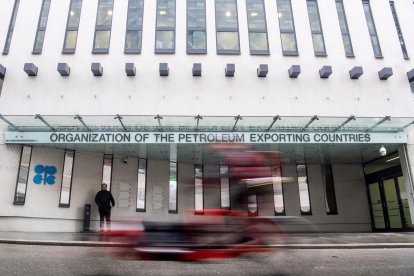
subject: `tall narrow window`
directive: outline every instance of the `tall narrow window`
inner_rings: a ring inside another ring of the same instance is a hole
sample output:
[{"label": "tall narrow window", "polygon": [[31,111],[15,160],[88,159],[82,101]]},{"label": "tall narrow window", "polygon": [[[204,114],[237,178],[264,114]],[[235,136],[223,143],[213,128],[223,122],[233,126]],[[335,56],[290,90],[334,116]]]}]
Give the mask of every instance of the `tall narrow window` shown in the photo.
[{"label": "tall narrow window", "polygon": [[336,0],[336,5],[340,28],[345,51],[347,57],[354,57],[354,54],[351,39],[347,22],[346,15],[344,7],[343,0]]},{"label": "tall narrow window", "polygon": [[147,160],[145,159],[139,159],[138,169],[138,173],[137,194],[137,204],[136,211],[139,212],[145,212],[146,210],[146,185],[147,179],[146,181],[147,169]]},{"label": "tall narrow window", "polygon": [[68,16],[65,35],[64,43],[62,53],[74,53],[76,49],[77,38],[81,12],[82,4],[82,0],[71,0]]},{"label": "tall narrow window", "polygon": [[157,0],[156,28],[155,47],[155,53],[175,53],[175,35],[176,13],[176,0]]},{"label": "tall narrow window", "polygon": [[319,12],[317,0],[307,0],[306,2],[307,4],[308,14],[310,25],[312,36],[313,46],[315,55],[318,56],[326,56],[326,51],[323,33]]},{"label": "tall narrow window", "polygon": [[102,178],[102,183],[108,184],[107,185],[107,190],[111,190],[112,171],[113,157],[114,156],[108,155],[104,155],[103,163]]},{"label": "tall narrow window", "polygon": [[194,171],[195,175],[195,210],[196,214],[202,214],[203,212],[204,207],[203,200],[203,169],[202,165],[195,165]]},{"label": "tall narrow window", "polygon": [[332,215],[336,215],[337,213],[337,208],[335,192],[334,184],[334,180],[332,170],[332,166],[330,165],[326,165],[322,164],[321,166],[323,181],[325,196],[325,202],[327,214]]},{"label": "tall narrow window", "polygon": [[187,0],[187,53],[193,53],[200,54],[207,53],[206,34],[206,9],[205,0]]},{"label": "tall narrow window", "polygon": [[43,44],[45,36],[48,18],[49,11],[51,2],[51,0],[43,0],[43,1],[39,18],[35,41],[32,53],[35,54],[39,54],[42,52]]},{"label": "tall narrow window", "polygon": [[221,193],[221,208],[224,209],[230,209],[230,195],[229,176],[229,170],[228,166],[220,165],[220,173]]},{"label": "tall narrow window", "polygon": [[363,7],[367,23],[369,33],[375,57],[378,58],[383,58],[378,37],[371,9],[369,0],[363,0],[362,3],[363,3]]},{"label": "tall narrow window", "polygon": [[8,54],[9,52],[11,42],[13,34],[15,23],[19,6],[20,0],[15,0],[15,2],[13,8],[12,15],[10,21],[7,35],[6,40],[3,51],[3,54]]},{"label": "tall narrow window", "polygon": [[177,191],[178,193],[177,184],[177,163],[175,162],[170,162],[169,177],[169,213],[177,213],[178,209],[177,208]]},{"label": "tall narrow window", "polygon": [[32,152],[32,147],[30,146],[23,146],[21,152],[17,179],[14,200],[13,204],[16,205],[24,205],[25,203],[26,194],[27,188],[28,178],[30,167],[30,163]]},{"label": "tall narrow window", "polygon": [[282,47],[283,55],[288,56],[298,56],[298,49],[295,31],[294,19],[292,11],[291,0],[277,0],[278,17],[279,23],[281,42]]},{"label": "tall narrow window", "polygon": [[143,0],[129,0],[128,9],[127,21],[125,42],[125,46],[124,53],[141,53],[142,37],[143,16],[144,2]]},{"label": "tall narrow window", "polygon": [[297,170],[298,184],[299,190],[300,206],[301,214],[304,215],[310,215],[312,214],[311,209],[309,191],[308,179],[307,174],[307,166],[305,165],[298,165],[296,166]]},{"label": "tall narrow window", "polygon": [[68,150],[65,151],[64,162],[63,171],[61,185],[61,190],[60,194],[59,207],[69,207],[70,205],[71,192],[72,184],[73,169],[74,161],[74,151]]},{"label": "tall narrow window", "polygon": [[107,53],[109,52],[111,32],[112,21],[113,9],[113,0],[99,0],[97,11],[95,30],[94,40],[93,47],[93,53]]},{"label": "tall narrow window", "polygon": [[265,10],[264,0],[246,0],[246,5],[248,22],[249,36],[250,54],[269,54],[269,50],[266,19]]},{"label": "tall narrow window", "polygon": [[404,59],[409,59],[409,58],[405,42],[403,36],[400,26],[394,3],[394,1],[389,1],[394,21],[398,35],[400,44]]},{"label": "tall narrow window", "polygon": [[216,24],[216,44],[218,54],[240,54],[239,34],[238,25],[238,17],[237,4],[236,0],[215,0]]},{"label": "tall narrow window", "polygon": [[275,215],[284,215],[285,213],[284,203],[283,192],[282,178],[281,167],[280,165],[276,165],[271,168],[272,172],[273,191],[274,195],[274,211]]}]

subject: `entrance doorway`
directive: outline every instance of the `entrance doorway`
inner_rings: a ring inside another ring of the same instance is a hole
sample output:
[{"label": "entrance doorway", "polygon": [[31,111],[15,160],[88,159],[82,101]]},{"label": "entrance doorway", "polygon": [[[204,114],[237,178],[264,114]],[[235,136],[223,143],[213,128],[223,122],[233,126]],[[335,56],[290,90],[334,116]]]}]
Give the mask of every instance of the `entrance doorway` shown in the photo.
[{"label": "entrance doorway", "polygon": [[413,225],[411,220],[404,180],[400,165],[393,167],[367,175],[366,176],[371,215],[372,217],[373,231],[406,231],[413,230]]}]

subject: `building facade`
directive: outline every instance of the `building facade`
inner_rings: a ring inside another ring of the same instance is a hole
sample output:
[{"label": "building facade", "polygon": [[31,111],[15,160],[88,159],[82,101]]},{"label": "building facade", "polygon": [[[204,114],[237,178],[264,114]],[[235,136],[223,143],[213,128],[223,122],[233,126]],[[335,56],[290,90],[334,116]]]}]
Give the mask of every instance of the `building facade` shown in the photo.
[{"label": "building facade", "polygon": [[[82,231],[85,204],[92,204],[92,228],[98,227],[98,211],[93,199],[102,182],[108,183],[117,203],[112,217],[170,221],[202,215],[204,209],[218,208],[247,209],[254,215],[303,218],[319,231],[391,231],[412,230],[414,217],[413,177],[414,155],[414,98],[414,65],[411,59],[414,52],[414,4],[407,0],[124,0],[3,0],[0,9],[0,46],[4,45],[0,59],[0,123],[1,127],[0,162],[1,187],[0,200],[0,231]],[[243,151],[263,156],[265,152],[278,153],[278,159],[271,158],[259,166],[269,185],[270,196],[255,195],[248,206],[239,206],[234,197],[241,180],[234,173],[249,164],[230,163],[234,143],[243,146]],[[293,224],[286,229],[296,231],[304,230],[304,224]]]}]

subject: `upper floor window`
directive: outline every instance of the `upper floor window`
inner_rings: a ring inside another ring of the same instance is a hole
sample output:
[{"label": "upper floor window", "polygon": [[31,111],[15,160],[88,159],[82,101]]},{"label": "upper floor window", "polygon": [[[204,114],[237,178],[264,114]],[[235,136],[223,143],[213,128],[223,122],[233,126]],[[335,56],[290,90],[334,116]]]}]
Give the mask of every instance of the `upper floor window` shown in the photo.
[{"label": "upper floor window", "polygon": [[76,49],[77,38],[80,19],[82,4],[82,0],[71,0],[68,16],[65,36],[63,48],[63,53],[74,53]]},{"label": "upper floor window", "polygon": [[10,47],[12,37],[15,23],[19,6],[20,0],[15,0],[15,1],[13,9],[12,14],[9,25],[6,41],[4,47],[3,54],[8,54]]},{"label": "upper floor window", "polygon": [[307,4],[308,14],[310,25],[312,36],[313,46],[315,55],[318,56],[326,56],[326,51],[323,32],[319,13],[318,5],[316,0],[307,0],[306,2]]},{"label": "upper floor window", "polygon": [[395,25],[397,31],[400,44],[404,59],[409,59],[409,58],[405,42],[402,33],[399,22],[395,7],[394,2],[395,1],[390,1],[390,6],[392,13]]},{"label": "upper floor window", "polygon": [[206,30],[206,9],[205,0],[187,0],[187,53],[207,53]]},{"label": "upper floor window", "polygon": [[237,4],[236,0],[215,0],[216,24],[216,36],[217,54],[240,54],[239,34],[238,25],[238,17]]},{"label": "upper floor window", "polygon": [[32,53],[35,54],[39,54],[42,52],[43,44],[45,36],[48,18],[49,11],[51,2],[51,0],[43,0],[43,1],[39,18],[35,41]]},{"label": "upper floor window", "polygon": [[93,47],[93,53],[108,53],[109,51],[111,32],[112,21],[113,9],[113,0],[99,0],[97,11],[94,40]]},{"label": "upper floor window", "polygon": [[371,43],[373,48],[374,54],[376,58],[383,58],[380,45],[374,21],[372,14],[372,13],[369,0],[363,0],[362,3],[363,3],[363,7],[367,23],[368,29],[370,35]]},{"label": "upper floor window", "polygon": [[351,39],[347,22],[346,15],[344,7],[343,0],[336,0],[336,5],[337,11],[340,27],[341,33],[346,55],[348,57],[354,57],[354,54]]},{"label": "upper floor window", "polygon": [[250,54],[269,54],[269,50],[267,30],[264,0],[246,0],[246,5],[248,22],[249,36]]},{"label": "upper floor window", "polygon": [[176,5],[175,0],[157,0],[156,28],[155,47],[155,53],[175,53],[175,29]]},{"label": "upper floor window", "polygon": [[128,9],[127,21],[125,42],[125,46],[124,53],[141,53],[142,37],[143,15],[144,4],[144,0],[129,0]]},{"label": "upper floor window", "polygon": [[288,56],[298,56],[298,49],[295,31],[294,19],[292,11],[291,0],[277,0],[277,5],[280,33],[283,55]]}]

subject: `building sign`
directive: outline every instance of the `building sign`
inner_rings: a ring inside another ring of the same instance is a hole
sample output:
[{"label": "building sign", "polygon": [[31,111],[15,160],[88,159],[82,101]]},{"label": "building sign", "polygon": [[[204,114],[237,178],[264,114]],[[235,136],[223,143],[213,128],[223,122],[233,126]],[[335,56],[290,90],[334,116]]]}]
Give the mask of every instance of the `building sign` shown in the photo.
[{"label": "building sign", "polygon": [[312,143],[335,144],[342,143],[346,144],[353,143],[360,143],[364,144],[371,143],[407,143],[407,137],[405,132],[388,133],[360,132],[351,133],[331,132],[324,133],[302,132],[234,132],[231,133],[225,132],[124,132],[5,132],[5,143],[18,144],[145,144],[150,143],[163,144],[176,143],[183,144],[190,143],[204,144],[211,143],[250,143],[254,144],[267,143]]}]

